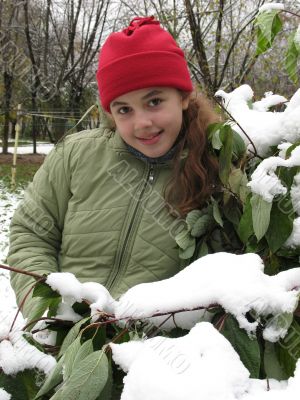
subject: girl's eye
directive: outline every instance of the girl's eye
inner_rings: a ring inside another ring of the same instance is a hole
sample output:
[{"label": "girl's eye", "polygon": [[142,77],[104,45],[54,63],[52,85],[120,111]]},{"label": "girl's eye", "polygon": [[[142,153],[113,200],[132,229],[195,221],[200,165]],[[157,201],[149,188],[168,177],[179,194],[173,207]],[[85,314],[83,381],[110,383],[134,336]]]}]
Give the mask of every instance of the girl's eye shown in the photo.
[{"label": "girl's eye", "polygon": [[157,106],[163,101],[159,98],[153,98],[155,99],[151,99],[149,102],[149,104],[151,107],[156,106]]},{"label": "girl's eye", "polygon": [[119,114],[125,114],[129,112],[130,111],[129,107],[125,106],[123,107],[121,107],[118,111]]}]

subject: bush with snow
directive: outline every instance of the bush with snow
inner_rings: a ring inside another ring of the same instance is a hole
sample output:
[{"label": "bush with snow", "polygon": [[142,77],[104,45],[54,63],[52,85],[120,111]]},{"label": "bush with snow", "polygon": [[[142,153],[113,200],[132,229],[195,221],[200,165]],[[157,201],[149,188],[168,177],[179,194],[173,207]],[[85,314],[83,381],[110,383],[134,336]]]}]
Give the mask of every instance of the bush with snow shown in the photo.
[{"label": "bush with snow", "polygon": [[[202,210],[193,210],[187,215],[185,228],[177,235],[176,239],[181,259],[190,261],[188,266],[172,278],[157,282],[138,285],[130,289],[116,302],[104,286],[93,282],[81,283],[70,273],[55,273],[38,279],[32,288],[39,305],[31,321],[25,321],[19,313],[16,319],[13,311],[3,314],[0,329],[0,400],[18,399],[89,400],[110,399],[113,392],[122,386],[116,366],[126,372],[121,400],[178,400],[197,398],[212,400],[276,400],[284,398],[290,400],[298,399],[300,388],[300,317],[299,305],[300,283],[300,211],[299,200],[300,188],[300,89],[288,100],[279,94],[267,93],[264,98],[253,103],[253,90],[246,84],[229,93],[221,90],[216,93],[230,114],[230,123],[212,125],[209,130],[210,149],[219,159],[221,189]],[[285,12],[282,2],[262,5],[255,22],[258,40],[258,55],[269,49],[281,28],[280,13]],[[299,29],[291,35],[287,51],[287,72],[296,83],[297,60],[299,55]],[[272,112],[270,108],[280,105],[285,111]]]}]

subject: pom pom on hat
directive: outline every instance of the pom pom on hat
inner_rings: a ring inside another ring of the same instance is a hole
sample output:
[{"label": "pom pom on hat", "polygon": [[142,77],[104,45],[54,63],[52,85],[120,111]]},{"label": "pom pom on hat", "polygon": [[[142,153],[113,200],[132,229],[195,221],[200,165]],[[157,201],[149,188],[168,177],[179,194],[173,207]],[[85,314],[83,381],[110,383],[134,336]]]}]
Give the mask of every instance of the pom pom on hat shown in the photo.
[{"label": "pom pom on hat", "polygon": [[184,91],[192,91],[193,87],[185,58],[183,52],[171,35],[166,30],[161,27],[159,22],[152,17],[138,18],[133,19],[128,27],[121,31],[110,34],[100,51],[97,78],[101,104],[106,111],[110,112],[110,103],[116,98],[126,93],[140,89],[157,86],[178,88]]}]

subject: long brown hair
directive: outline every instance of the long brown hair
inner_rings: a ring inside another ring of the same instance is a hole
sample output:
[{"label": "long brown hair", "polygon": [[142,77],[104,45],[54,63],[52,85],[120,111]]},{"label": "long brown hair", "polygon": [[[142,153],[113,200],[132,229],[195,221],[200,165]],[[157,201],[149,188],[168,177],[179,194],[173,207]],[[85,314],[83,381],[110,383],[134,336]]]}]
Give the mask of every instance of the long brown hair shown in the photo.
[{"label": "long brown hair", "polygon": [[[191,96],[187,110],[183,110],[182,138],[179,143],[177,152],[174,158],[174,163],[173,174],[165,192],[165,197],[167,204],[171,205],[179,212],[181,216],[185,216],[189,211],[203,207],[206,201],[214,191],[215,187],[218,182],[218,163],[216,158],[209,149],[207,138],[207,128],[212,123],[220,121],[219,117],[214,111],[211,102],[202,94],[195,92]],[[183,96],[187,96],[187,93],[182,93]],[[185,152],[189,153],[185,158]]]}]

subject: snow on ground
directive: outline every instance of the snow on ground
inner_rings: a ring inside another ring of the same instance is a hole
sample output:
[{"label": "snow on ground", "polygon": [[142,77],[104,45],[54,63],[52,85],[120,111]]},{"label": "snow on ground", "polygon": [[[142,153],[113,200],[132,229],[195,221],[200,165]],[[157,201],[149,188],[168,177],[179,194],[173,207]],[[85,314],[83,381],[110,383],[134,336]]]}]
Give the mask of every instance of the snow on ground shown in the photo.
[{"label": "snow on ground", "polygon": [[[8,239],[9,227],[10,221],[15,210],[19,202],[23,196],[23,192],[22,190],[15,192],[8,192],[6,187],[0,182],[0,263],[5,263],[6,256],[8,251]],[[15,301],[15,296],[10,286],[9,281],[9,275],[8,271],[2,270],[0,268],[0,295],[1,299],[0,306],[0,321],[3,321],[6,315],[10,315],[10,310],[15,309],[16,306]]]},{"label": "snow on ground", "polygon": [[[45,143],[37,143],[37,153],[42,154],[47,154],[51,151],[54,146],[53,144]],[[31,144],[27,144],[29,145],[23,145],[18,147],[17,154],[32,154],[33,152],[33,145]],[[8,150],[9,153],[14,153],[14,147],[9,147]]]},{"label": "snow on ground", "polygon": [[[56,363],[55,359],[51,356],[46,355],[42,353],[36,348],[32,346],[23,338],[21,329],[24,327],[26,322],[20,313],[14,327],[13,331],[9,333],[12,323],[17,311],[15,296],[10,284],[9,272],[0,268],[0,361],[0,365],[5,374],[14,374],[27,368],[32,368],[36,367],[48,374]],[[19,202],[23,197],[23,190],[10,193],[4,185],[0,181],[0,263],[5,263],[8,249],[8,237],[10,220]],[[0,388],[0,400],[10,399],[9,395]]]}]

